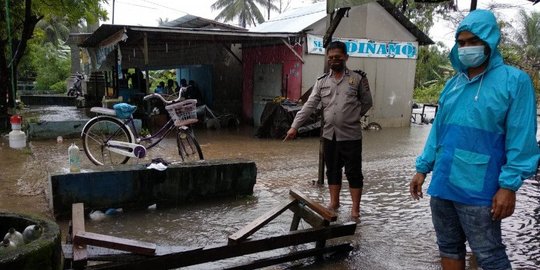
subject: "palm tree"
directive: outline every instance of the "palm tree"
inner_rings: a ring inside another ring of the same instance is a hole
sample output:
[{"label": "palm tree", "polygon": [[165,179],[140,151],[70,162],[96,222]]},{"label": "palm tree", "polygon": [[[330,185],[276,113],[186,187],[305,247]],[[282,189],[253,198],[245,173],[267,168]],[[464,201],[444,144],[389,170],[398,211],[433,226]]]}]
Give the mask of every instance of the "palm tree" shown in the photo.
[{"label": "palm tree", "polygon": [[522,9],[519,14],[519,28],[515,29],[513,42],[514,48],[523,57],[521,60],[519,65],[530,74],[537,91],[540,90],[540,74],[537,66],[540,64],[540,12],[533,12],[529,13]]},{"label": "palm tree", "polygon": [[535,62],[540,62],[540,12],[533,12],[529,15],[524,9],[520,10],[519,19],[521,28],[517,37],[517,41],[519,45],[521,45],[524,50],[525,56],[529,60]]},{"label": "palm tree", "polygon": [[54,47],[58,47],[64,43],[69,37],[70,29],[66,20],[60,17],[53,16],[49,18],[41,20],[36,24],[36,28],[43,32],[44,36],[42,40],[43,43],[51,43]]},{"label": "palm tree", "polygon": [[257,5],[258,4],[264,7],[270,8],[274,10],[278,10],[276,6],[267,0],[218,0],[210,7],[214,10],[218,10],[222,9],[220,13],[216,16],[215,20],[222,20],[225,22],[232,21],[238,18],[239,26],[246,28],[246,26],[257,25],[257,23],[261,23],[264,22],[264,17],[261,12]]},{"label": "palm tree", "polygon": [[159,17],[157,21],[159,26],[163,26],[168,23],[169,23],[169,18],[163,18]]}]

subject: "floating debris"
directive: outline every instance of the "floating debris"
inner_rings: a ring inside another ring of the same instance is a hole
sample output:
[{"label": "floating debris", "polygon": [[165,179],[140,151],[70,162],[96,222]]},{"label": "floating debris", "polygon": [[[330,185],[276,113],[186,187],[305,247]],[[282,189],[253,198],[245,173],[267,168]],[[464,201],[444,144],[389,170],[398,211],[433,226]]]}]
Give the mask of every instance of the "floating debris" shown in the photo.
[{"label": "floating debris", "polygon": [[37,225],[30,225],[26,227],[22,234],[23,236],[24,243],[29,243],[37,239],[42,235],[43,229],[41,225],[35,224]]},{"label": "floating debris", "polygon": [[18,246],[25,243],[24,242],[23,235],[14,228],[10,228],[8,232],[4,237],[4,240],[8,240],[10,241],[17,246]]}]

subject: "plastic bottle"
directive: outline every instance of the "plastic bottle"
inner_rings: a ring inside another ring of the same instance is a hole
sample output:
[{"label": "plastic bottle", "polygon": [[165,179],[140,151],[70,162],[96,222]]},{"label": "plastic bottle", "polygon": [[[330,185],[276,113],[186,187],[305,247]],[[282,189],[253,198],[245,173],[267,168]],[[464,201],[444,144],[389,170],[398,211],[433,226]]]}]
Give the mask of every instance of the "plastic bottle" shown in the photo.
[{"label": "plastic bottle", "polygon": [[26,134],[22,131],[21,130],[21,125],[22,119],[21,117],[17,115],[13,115],[10,119],[11,127],[12,125],[12,130],[9,134],[9,144],[11,148],[20,149],[26,147]]},{"label": "plastic bottle", "polygon": [[80,153],[79,148],[74,144],[76,143],[72,143],[68,150],[69,164],[70,172],[80,172]]}]

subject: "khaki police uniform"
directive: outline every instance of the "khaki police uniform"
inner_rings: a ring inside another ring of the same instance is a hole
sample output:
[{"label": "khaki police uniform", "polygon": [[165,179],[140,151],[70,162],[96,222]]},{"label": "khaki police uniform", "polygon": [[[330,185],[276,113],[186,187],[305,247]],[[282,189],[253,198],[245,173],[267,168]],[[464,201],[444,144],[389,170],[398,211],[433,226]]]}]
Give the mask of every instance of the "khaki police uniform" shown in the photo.
[{"label": "khaki police uniform", "polygon": [[322,137],[332,141],[334,134],[337,141],[341,141],[360,140],[362,137],[360,119],[372,106],[372,97],[369,88],[361,83],[362,75],[345,68],[343,76],[339,80],[335,79],[334,72],[332,71],[318,78],[310,96],[302,108],[297,114],[291,126],[298,130],[320,104],[322,104],[324,115],[324,125]]}]

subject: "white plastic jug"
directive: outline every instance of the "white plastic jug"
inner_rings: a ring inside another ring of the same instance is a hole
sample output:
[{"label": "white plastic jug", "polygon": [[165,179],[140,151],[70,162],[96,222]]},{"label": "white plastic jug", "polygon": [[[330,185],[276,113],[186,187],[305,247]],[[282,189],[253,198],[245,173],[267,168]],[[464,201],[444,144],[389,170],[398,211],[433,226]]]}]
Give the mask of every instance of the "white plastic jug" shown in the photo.
[{"label": "white plastic jug", "polygon": [[20,149],[26,147],[26,134],[20,130],[12,130],[9,134],[9,145],[11,148]]},{"label": "white plastic jug", "polygon": [[13,115],[10,119],[12,130],[9,134],[9,145],[11,148],[20,149],[26,147],[26,134],[22,131],[21,130],[21,125],[22,119],[21,117],[17,115]]},{"label": "white plastic jug", "polygon": [[72,143],[68,150],[69,164],[70,172],[80,172],[80,153],[79,148],[74,144],[76,143]]}]

